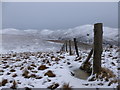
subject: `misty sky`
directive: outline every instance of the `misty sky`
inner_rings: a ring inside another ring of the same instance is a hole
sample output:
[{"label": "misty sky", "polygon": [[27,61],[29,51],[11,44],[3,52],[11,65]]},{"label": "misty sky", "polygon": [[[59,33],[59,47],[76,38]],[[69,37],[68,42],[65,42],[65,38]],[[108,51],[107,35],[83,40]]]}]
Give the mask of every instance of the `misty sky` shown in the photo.
[{"label": "misty sky", "polygon": [[82,25],[89,24],[93,24],[99,22],[105,23],[104,24],[104,26],[113,27],[117,27],[118,23],[118,3],[116,2],[77,2],[74,3],[72,2],[50,2],[45,3],[41,2],[4,2],[2,8],[3,12],[2,13],[2,19],[3,25],[2,23],[3,28],[7,28],[26,29],[64,29],[71,28]]}]

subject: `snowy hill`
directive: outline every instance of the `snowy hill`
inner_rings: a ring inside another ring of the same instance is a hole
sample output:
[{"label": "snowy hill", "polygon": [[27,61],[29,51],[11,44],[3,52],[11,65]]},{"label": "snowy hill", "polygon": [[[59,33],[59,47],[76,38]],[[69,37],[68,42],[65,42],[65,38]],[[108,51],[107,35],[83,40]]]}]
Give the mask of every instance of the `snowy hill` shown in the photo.
[{"label": "snowy hill", "polygon": [[[92,25],[82,25],[84,26],[79,26],[77,27],[64,30],[60,30],[54,31],[51,35],[50,33],[49,38],[50,36],[54,38],[57,37],[55,38],[64,39],[73,39],[74,37],[78,39],[79,41],[86,42],[91,42],[93,40],[94,32],[93,33],[94,26]],[[115,44],[117,44],[118,38],[118,29],[114,28],[104,27],[103,30],[103,35],[104,43]]]},{"label": "snowy hill", "polygon": [[[92,25],[82,25],[84,26],[80,26],[73,28],[57,30],[44,29],[42,30],[36,30],[32,29],[24,30],[12,29],[14,28],[3,29],[1,33],[0,31],[0,37],[2,33],[2,46],[0,44],[0,46],[2,49],[2,53],[8,51],[17,51],[15,52],[22,51],[50,51],[59,50],[62,44],[57,44],[46,41],[47,40],[69,40],[75,38],[77,38],[78,41],[86,43],[93,43],[93,38],[94,34],[93,30],[94,26]],[[103,34],[104,44],[113,44],[117,45],[118,41],[118,29],[114,28],[104,27],[103,30],[104,33]]]},{"label": "snowy hill", "polygon": [[[4,29],[2,30],[2,34],[23,35],[34,35],[39,37],[39,38],[54,39],[71,39],[75,37],[78,38],[79,41],[83,41],[86,42],[94,40],[93,39],[94,32],[93,31],[94,26],[92,25],[82,25],[84,26],[80,26],[73,28],[66,29],[62,30],[64,29],[58,30],[51,30],[47,29],[39,30],[34,30],[30,29],[26,30],[19,30],[10,28],[8,29]],[[119,29],[115,28],[104,27],[103,30],[103,35],[104,43],[116,44],[118,40],[118,30]]]}]

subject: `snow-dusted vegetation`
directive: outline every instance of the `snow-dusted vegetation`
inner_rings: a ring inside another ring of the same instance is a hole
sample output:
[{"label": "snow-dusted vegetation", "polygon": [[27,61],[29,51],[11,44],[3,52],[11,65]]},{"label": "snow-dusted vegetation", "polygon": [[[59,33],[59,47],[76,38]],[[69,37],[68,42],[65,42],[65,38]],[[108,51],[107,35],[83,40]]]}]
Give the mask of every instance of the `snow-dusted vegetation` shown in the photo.
[{"label": "snow-dusted vegetation", "polygon": [[[102,73],[98,76],[93,76],[96,78],[93,78],[92,73],[93,60],[93,56],[90,58],[89,63],[90,72],[84,72],[86,71],[80,69],[81,66],[84,62],[88,56],[89,53],[92,47],[91,43],[93,42],[93,26],[91,25],[83,25],[85,26],[74,27],[76,28],[65,30],[57,30],[55,31],[46,29],[41,31],[37,30],[25,30],[7,29],[3,30],[2,34],[3,36],[2,53],[1,51],[0,62],[1,62],[0,67],[0,79],[1,89],[4,88],[14,88],[12,89],[19,88],[47,88],[51,89],[60,88],[100,88],[98,87],[105,88],[116,88],[118,85],[118,59],[119,49],[117,46],[117,40],[118,36],[117,29],[107,28],[109,27],[104,27],[104,31],[103,35],[104,45],[101,63],[102,61]],[[72,39],[77,37],[78,42],[81,42],[78,46],[80,56],[78,57],[76,56],[75,51],[72,47],[72,51],[73,55],[69,55],[69,52],[60,52],[60,49],[63,44],[62,41]],[[48,40],[59,40],[59,43],[47,41]],[[82,44],[83,42],[88,44]],[[82,47],[88,47],[87,49]]]}]

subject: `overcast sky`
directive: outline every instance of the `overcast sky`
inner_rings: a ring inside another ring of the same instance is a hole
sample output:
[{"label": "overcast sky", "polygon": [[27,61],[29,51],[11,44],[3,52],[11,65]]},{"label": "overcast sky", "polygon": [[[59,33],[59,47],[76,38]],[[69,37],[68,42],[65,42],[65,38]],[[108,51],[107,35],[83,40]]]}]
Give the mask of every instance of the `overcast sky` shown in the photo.
[{"label": "overcast sky", "polygon": [[118,3],[116,2],[94,2],[75,2],[77,3],[69,2],[57,2],[59,3],[51,2],[44,3],[42,2],[4,2],[2,8],[3,12],[2,13],[3,24],[3,28],[7,28],[26,29],[65,29],[74,27],[87,24],[93,24],[99,22],[105,23],[104,24],[104,26],[113,27],[117,27],[118,23]]}]

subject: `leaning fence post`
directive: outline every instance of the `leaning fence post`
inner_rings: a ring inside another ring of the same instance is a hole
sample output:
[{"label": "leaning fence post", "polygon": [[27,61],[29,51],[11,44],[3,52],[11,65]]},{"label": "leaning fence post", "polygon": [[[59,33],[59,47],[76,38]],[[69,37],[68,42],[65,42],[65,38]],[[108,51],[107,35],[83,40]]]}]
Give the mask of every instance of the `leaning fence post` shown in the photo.
[{"label": "leaning fence post", "polygon": [[75,49],[77,56],[78,58],[79,56],[79,54],[77,44],[76,38],[74,38],[74,41]]},{"label": "leaning fence post", "polygon": [[94,48],[93,61],[93,74],[97,74],[100,73],[101,69],[101,61],[102,47],[102,43],[103,35],[102,37],[103,33],[103,24],[101,23],[96,23],[98,24],[94,24],[94,46],[93,50]]},{"label": "leaning fence post", "polygon": [[72,55],[71,46],[71,40],[69,40],[69,55]]},{"label": "leaning fence post", "polygon": [[88,63],[93,53],[93,48],[92,48],[87,58],[84,63]]},{"label": "leaning fence post", "polygon": [[92,69],[91,71],[91,66],[89,62],[90,59],[93,53],[93,48],[92,48],[87,58],[83,63],[80,68],[81,69],[91,73]]}]

